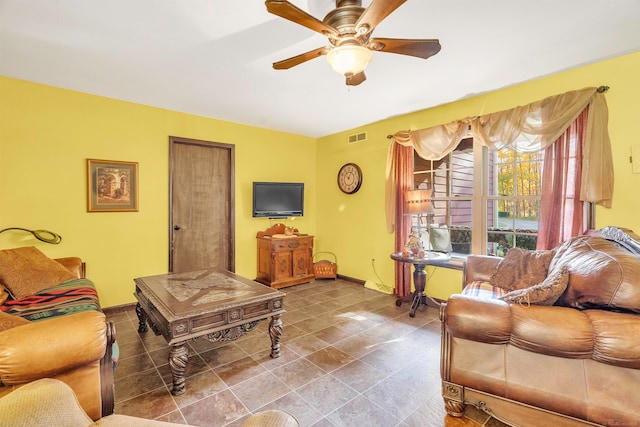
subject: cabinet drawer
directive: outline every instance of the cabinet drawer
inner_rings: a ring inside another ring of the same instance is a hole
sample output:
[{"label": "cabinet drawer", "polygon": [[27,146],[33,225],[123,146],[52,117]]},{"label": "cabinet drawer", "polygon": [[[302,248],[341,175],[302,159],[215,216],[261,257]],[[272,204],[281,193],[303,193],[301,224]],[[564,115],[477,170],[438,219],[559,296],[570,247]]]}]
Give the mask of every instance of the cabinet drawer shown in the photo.
[{"label": "cabinet drawer", "polygon": [[296,250],[304,249],[308,249],[312,247],[311,243],[311,239],[307,238],[300,239],[278,239],[272,241],[272,250],[276,252]]}]

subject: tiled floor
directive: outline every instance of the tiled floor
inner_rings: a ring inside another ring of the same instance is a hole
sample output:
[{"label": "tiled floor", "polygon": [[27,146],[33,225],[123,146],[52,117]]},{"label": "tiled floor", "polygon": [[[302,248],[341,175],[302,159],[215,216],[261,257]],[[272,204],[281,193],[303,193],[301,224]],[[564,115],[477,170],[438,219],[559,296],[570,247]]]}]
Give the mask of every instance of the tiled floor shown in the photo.
[{"label": "tiled floor", "polygon": [[109,315],[109,319],[115,322],[121,357],[116,372],[116,413],[201,426],[240,426],[252,413],[274,408],[288,411],[297,418],[301,426],[410,427],[500,425],[477,411],[469,415],[480,422],[446,417],[440,391],[439,359],[440,327],[437,309],[421,306],[414,318],[408,316],[409,304],[396,307],[394,297],[342,280],[321,280],[283,289],[286,294],[283,319],[282,356],[271,360],[268,321],[262,322],[256,330],[233,342],[211,343],[202,338],[188,343],[190,352],[185,395],[171,396],[167,385],[171,382],[166,341],[150,331],[142,334],[137,333],[138,322],[133,308]]}]

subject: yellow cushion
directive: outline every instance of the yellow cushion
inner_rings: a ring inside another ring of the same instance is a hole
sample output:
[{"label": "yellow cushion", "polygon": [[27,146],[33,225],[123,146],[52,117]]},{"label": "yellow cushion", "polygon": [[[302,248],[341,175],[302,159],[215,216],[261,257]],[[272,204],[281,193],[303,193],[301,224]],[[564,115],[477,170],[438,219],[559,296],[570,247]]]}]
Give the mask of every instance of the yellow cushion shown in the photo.
[{"label": "yellow cushion", "polygon": [[92,421],[81,408],[74,393],[69,386],[62,382],[54,379],[42,379],[27,384],[6,395],[0,399],[0,425],[7,426],[44,426],[59,425],[84,427],[92,425]]},{"label": "yellow cushion", "polygon": [[37,293],[41,290],[75,278],[71,272],[55,261],[49,258],[35,247],[31,246],[4,250],[0,250],[0,280],[15,299],[20,299]]}]

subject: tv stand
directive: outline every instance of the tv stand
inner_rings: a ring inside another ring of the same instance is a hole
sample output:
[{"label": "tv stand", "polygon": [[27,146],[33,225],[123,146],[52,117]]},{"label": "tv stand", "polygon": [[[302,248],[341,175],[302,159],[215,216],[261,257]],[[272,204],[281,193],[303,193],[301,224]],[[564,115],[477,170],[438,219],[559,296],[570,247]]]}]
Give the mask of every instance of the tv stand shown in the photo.
[{"label": "tv stand", "polygon": [[268,229],[257,233],[257,276],[255,280],[272,288],[280,288],[309,282],[314,279],[313,268],[313,236],[298,234],[297,229],[293,229],[293,234],[289,235],[285,234],[285,224],[276,224]]}]

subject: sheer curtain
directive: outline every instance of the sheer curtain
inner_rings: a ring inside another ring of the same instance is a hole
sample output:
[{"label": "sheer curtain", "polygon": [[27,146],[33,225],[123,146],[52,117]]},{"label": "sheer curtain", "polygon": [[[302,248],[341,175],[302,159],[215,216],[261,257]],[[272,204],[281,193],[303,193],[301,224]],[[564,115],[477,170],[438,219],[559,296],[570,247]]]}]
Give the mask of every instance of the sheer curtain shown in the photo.
[{"label": "sheer curtain", "polygon": [[[405,203],[405,192],[413,188],[413,148],[409,146],[405,146],[398,144],[394,144],[390,147],[394,152],[392,155],[393,163],[390,167],[397,185],[393,194],[393,199],[396,229],[395,238],[395,252],[401,251],[409,235],[411,224],[411,220],[409,216],[405,215],[404,209]],[[395,263],[395,289],[394,293],[400,298],[411,294],[411,284],[410,265],[405,263]]]},{"label": "sheer curtain", "polygon": [[544,157],[540,209],[539,230],[537,242],[537,249],[551,249],[570,237],[582,234],[585,228],[584,223],[584,203],[580,198],[580,190],[582,175],[582,166],[583,148],[587,127],[588,108],[585,108],[577,118],[557,141],[545,149]]},{"label": "sheer curtain", "polygon": [[387,161],[386,192],[386,208],[387,230],[398,234],[397,229],[400,225],[404,207],[398,200],[397,193],[403,191],[412,174],[406,166],[399,168],[400,151],[395,149],[397,145],[414,148],[421,157],[431,160],[439,160],[453,150],[468,132],[483,145],[497,150],[507,147],[519,152],[531,152],[545,149],[555,142],[583,112],[586,117],[579,188],[579,199],[611,208],[613,192],[613,163],[610,142],[607,128],[608,112],[604,94],[606,87],[590,87],[553,96],[522,106],[500,112],[462,119],[430,128],[412,131],[401,131],[393,135]]}]

